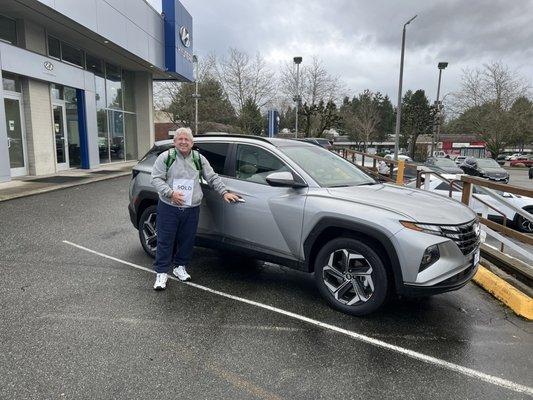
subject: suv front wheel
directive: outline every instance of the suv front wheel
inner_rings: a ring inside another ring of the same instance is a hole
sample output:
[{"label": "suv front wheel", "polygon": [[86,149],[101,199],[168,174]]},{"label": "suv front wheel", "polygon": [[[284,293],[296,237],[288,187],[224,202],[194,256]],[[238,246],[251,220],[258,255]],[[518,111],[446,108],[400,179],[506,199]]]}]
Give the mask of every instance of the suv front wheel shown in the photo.
[{"label": "suv front wheel", "polygon": [[153,205],[146,208],[141,215],[139,222],[139,238],[142,246],[146,253],[153,258],[155,258],[157,243],[156,219],[157,213],[157,205]]},{"label": "suv front wheel", "polygon": [[385,302],[388,293],[388,278],[383,262],[377,253],[364,243],[352,238],[337,238],[324,245],[316,257],[314,274],[319,289],[323,297],[335,308],[352,315],[361,316],[369,314],[375,311]]}]

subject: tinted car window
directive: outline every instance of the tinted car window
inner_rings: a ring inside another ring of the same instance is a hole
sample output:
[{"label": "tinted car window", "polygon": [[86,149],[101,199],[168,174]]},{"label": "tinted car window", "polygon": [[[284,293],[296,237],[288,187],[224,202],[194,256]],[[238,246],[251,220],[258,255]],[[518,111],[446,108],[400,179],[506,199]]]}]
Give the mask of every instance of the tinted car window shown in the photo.
[{"label": "tinted car window", "polygon": [[267,184],[266,178],[270,173],[275,172],[289,171],[288,167],[279,159],[271,153],[259,147],[250,145],[238,145],[237,149],[235,174],[238,179],[264,184]]},{"label": "tinted car window", "polygon": [[199,152],[207,159],[212,167],[216,173],[220,175],[224,175],[224,168],[228,152],[229,147],[229,143],[195,143],[195,147],[198,148]]}]

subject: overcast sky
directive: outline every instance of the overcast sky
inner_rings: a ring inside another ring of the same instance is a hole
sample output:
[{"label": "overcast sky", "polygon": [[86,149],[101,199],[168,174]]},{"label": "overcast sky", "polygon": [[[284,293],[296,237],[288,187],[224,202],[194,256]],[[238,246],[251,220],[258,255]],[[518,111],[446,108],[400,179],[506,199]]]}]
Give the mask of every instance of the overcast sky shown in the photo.
[{"label": "overcast sky", "polygon": [[[275,71],[281,63],[295,56],[302,56],[304,65],[314,54],[322,59],[329,72],[340,77],[351,95],[366,89],[377,90],[389,95],[395,104],[397,97],[402,29],[404,23],[417,13],[418,17],[407,27],[407,34],[403,90],[423,88],[431,101],[435,100],[438,78],[437,62],[448,61],[450,66],[443,72],[441,96],[458,89],[463,67],[476,68],[489,61],[500,61],[522,74],[533,86],[533,0],[369,0],[180,0],[193,17],[194,52],[202,56],[212,52],[222,56],[230,46],[254,54],[259,51]],[[161,10],[161,0],[148,0],[156,9]]]}]

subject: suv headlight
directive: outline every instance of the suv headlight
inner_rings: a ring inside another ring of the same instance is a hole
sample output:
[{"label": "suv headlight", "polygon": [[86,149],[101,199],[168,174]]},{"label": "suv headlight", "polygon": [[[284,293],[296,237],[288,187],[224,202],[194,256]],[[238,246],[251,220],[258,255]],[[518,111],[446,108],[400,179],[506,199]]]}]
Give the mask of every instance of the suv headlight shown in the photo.
[{"label": "suv headlight", "polygon": [[407,221],[400,221],[400,222],[404,227],[417,231],[432,234],[441,236],[442,232],[441,227],[437,225],[423,224],[416,223]]}]

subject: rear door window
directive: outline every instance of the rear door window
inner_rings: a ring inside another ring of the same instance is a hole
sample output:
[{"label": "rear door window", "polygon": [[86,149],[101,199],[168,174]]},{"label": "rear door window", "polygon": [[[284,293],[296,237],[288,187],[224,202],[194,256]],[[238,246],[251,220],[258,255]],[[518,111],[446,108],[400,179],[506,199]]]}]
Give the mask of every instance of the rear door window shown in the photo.
[{"label": "rear door window", "polygon": [[197,143],[197,141],[194,145],[199,151],[209,162],[209,163],[215,172],[220,175],[225,175],[225,165],[228,154],[229,148],[229,143]]}]

